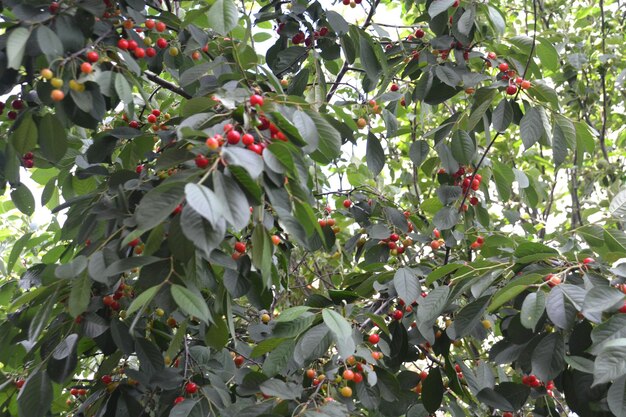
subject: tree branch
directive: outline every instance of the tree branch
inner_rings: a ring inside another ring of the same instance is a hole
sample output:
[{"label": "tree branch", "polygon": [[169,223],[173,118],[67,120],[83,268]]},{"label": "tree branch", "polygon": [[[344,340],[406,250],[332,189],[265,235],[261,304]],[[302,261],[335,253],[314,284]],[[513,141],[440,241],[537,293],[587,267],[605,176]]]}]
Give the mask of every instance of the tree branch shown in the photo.
[{"label": "tree branch", "polygon": [[166,89],[171,91],[187,99],[191,99],[193,97],[184,90],[178,86],[170,82],[165,80],[154,73],[148,70],[144,71],[144,75],[151,81]]}]

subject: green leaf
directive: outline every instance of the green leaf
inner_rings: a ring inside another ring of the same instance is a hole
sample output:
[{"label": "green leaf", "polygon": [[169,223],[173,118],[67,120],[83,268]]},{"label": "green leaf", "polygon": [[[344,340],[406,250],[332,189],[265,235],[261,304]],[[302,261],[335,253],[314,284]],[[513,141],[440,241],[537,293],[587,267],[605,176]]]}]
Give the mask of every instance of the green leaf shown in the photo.
[{"label": "green leaf", "polygon": [[25,51],[26,45],[31,32],[25,27],[18,27],[10,32],[6,44],[6,50],[8,61],[8,68],[18,69],[20,68]]},{"label": "green leaf", "polygon": [[377,56],[375,49],[381,47],[377,45],[376,46],[368,34],[360,33],[359,45],[361,62],[368,78],[375,84],[377,83],[383,72],[383,67]]},{"label": "green leaf", "polygon": [[345,19],[338,13],[329,9],[326,13],[326,18],[330,26],[336,34],[340,36],[346,34],[349,30],[349,26]]},{"label": "green leaf", "polygon": [[292,116],[293,124],[298,130],[301,136],[306,143],[306,146],[302,150],[306,153],[312,152],[318,148],[320,139],[314,121],[308,114],[301,110],[296,110]]},{"label": "green leaf", "polygon": [[320,140],[318,148],[311,156],[315,161],[323,164],[327,164],[333,161],[341,152],[341,147],[342,141],[340,133],[323,117],[317,112],[310,110],[305,110],[306,112],[313,120],[317,129]]},{"label": "green leaf", "polygon": [[223,210],[221,202],[213,191],[207,187],[199,184],[191,183],[187,183],[184,188],[186,200],[189,206],[204,218],[215,228],[220,219],[223,215],[222,210]]},{"label": "green leaf", "polygon": [[277,379],[269,379],[260,385],[261,392],[267,396],[279,398],[285,400],[294,400],[300,397],[302,390],[302,386],[295,383],[285,383],[284,381]]},{"label": "green leaf", "polygon": [[38,142],[44,157],[49,161],[53,163],[59,162],[66,154],[68,148],[67,137],[67,132],[60,122],[59,119],[52,114],[48,113],[42,117],[39,123],[38,136]]},{"label": "green leaf", "polygon": [[504,132],[508,127],[511,123],[513,119],[513,110],[511,105],[509,101],[505,98],[500,101],[500,102],[495,109],[492,116],[492,121],[493,127],[496,131],[500,132]]},{"label": "green leaf", "polygon": [[232,147],[227,147],[222,150],[222,156],[229,166],[232,165],[244,168],[254,180],[258,179],[263,171],[263,160],[261,156],[256,153],[244,148]]},{"label": "green leaf", "polygon": [[427,141],[419,140],[412,143],[409,149],[409,156],[411,160],[417,169],[421,165],[426,159],[430,150],[430,148]]},{"label": "green leaf", "polygon": [[536,49],[536,53],[540,60],[541,66],[551,71],[556,71],[560,68],[559,57],[558,53],[556,49],[551,42],[546,39],[541,37],[537,37]]},{"label": "green leaf", "polygon": [[451,87],[457,87],[462,81],[461,76],[451,67],[443,65],[439,65],[434,67],[434,71],[437,78],[442,82],[447,85]]},{"label": "green leaf", "polygon": [[369,169],[375,178],[381,172],[385,164],[385,156],[383,148],[380,142],[372,132],[368,132],[366,150],[366,159],[367,165]]},{"label": "green leaf", "polygon": [[536,108],[530,107],[520,121],[520,133],[522,141],[526,149],[530,148],[533,145],[541,138],[544,132],[542,119],[540,113]]},{"label": "green leaf", "polygon": [[440,367],[430,368],[427,378],[422,382],[422,394],[421,396],[423,404],[427,411],[434,414],[440,407],[442,402],[445,389],[442,378]]},{"label": "green leaf", "polygon": [[617,338],[606,343],[603,350],[597,356],[594,363],[594,386],[600,384],[609,382],[626,375],[626,338]]},{"label": "green leaf", "polygon": [[542,381],[547,381],[556,378],[561,372],[565,365],[565,343],[562,334],[558,332],[554,332],[549,334],[540,341],[533,351],[532,356],[532,372]]},{"label": "green leaf", "polygon": [[419,280],[414,271],[409,268],[399,268],[394,275],[393,282],[399,297],[408,305],[414,302],[420,294],[420,288]]},{"label": "green leaf", "polygon": [[271,285],[271,270],[272,262],[273,244],[269,235],[262,224],[257,224],[254,229],[251,240],[252,246],[251,251],[252,259],[252,263],[261,273],[263,279],[264,287],[268,289]]},{"label": "green leaf", "polygon": [[442,311],[446,308],[451,288],[446,285],[441,286],[437,287],[430,291],[425,298],[421,299],[418,304],[417,317],[419,322],[431,323],[440,316]]},{"label": "green leaf", "polygon": [[[448,10],[454,4],[455,0],[433,0],[428,9],[428,14],[430,15],[431,19]],[[430,412],[434,412],[434,410],[429,410]]]},{"label": "green leaf", "polygon": [[63,45],[61,41],[55,32],[51,30],[48,26],[42,25],[37,28],[36,33],[36,37],[38,45],[41,50],[46,56],[50,64],[53,61],[64,54],[64,50]]},{"label": "green leaf", "polygon": [[626,376],[622,376],[614,381],[609,388],[607,394],[607,400],[609,408],[615,417],[626,417]]},{"label": "green leaf", "polygon": [[495,181],[497,190],[500,197],[503,201],[507,201],[511,198],[512,185],[515,180],[515,175],[513,171],[510,166],[493,160],[493,177]]},{"label": "green leaf", "polygon": [[474,103],[469,117],[467,120],[467,124],[466,128],[468,131],[472,130],[483,117],[487,111],[490,107],[493,99],[497,93],[497,89],[487,88],[479,88],[474,95]]},{"label": "green leaf", "polygon": [[442,141],[435,147],[435,149],[440,159],[444,169],[449,173],[454,173],[458,171],[459,167],[458,163],[454,157],[449,147]]},{"label": "green leaf", "polygon": [[471,332],[482,319],[484,313],[492,296],[488,296],[484,296],[470,303],[464,307],[455,315],[455,319],[450,327],[448,327],[447,332],[451,339],[458,339],[465,336]]},{"label": "green leaf", "polygon": [[33,214],[35,210],[35,201],[30,189],[20,182],[11,192],[11,199],[18,210],[25,214],[29,216]]},{"label": "green leaf", "polygon": [[11,135],[11,142],[13,146],[18,153],[23,154],[33,150],[37,144],[37,135],[38,133],[37,126],[33,120],[31,114],[27,112],[21,120],[18,127]]},{"label": "green leaf", "polygon": [[139,294],[133,301],[127,310],[127,313],[129,316],[140,309],[149,304],[159,291],[161,289],[161,285],[158,285],[151,287]]},{"label": "green leaf", "polygon": [[162,184],[151,190],[143,197],[135,211],[135,219],[140,230],[149,230],[161,223],[170,216],[172,212],[182,201],[185,190],[185,184],[181,182],[171,182]]},{"label": "green leaf", "polygon": [[433,219],[433,224],[440,230],[447,230],[455,226],[458,222],[460,218],[460,215],[457,208],[453,207],[443,207],[438,211]]},{"label": "green leaf", "polygon": [[208,23],[208,27],[222,35],[226,35],[237,26],[239,18],[237,7],[232,0],[216,0],[207,12]]},{"label": "green leaf", "polygon": [[137,268],[164,260],[165,259],[157,257],[151,256],[134,256],[129,258],[124,258],[114,262],[107,267],[104,272],[104,275],[108,276],[112,276],[126,272],[131,270]]},{"label": "green leaf", "polygon": [[468,37],[474,25],[475,15],[475,11],[473,7],[469,7],[471,8],[466,9],[457,22],[457,27],[460,33]]},{"label": "green leaf", "polygon": [[518,246],[514,252],[514,255],[517,259],[517,263],[526,263],[557,257],[559,254],[557,250],[549,247],[540,243],[534,242],[524,242]]},{"label": "green leaf", "polygon": [[476,147],[474,141],[466,131],[461,130],[457,130],[453,135],[451,141],[451,151],[456,161],[463,165],[469,165],[473,159],[476,153]]},{"label": "green leaf", "polygon": [[236,182],[231,178],[224,175],[217,171],[212,175],[213,181],[213,186],[215,194],[222,203],[224,210],[222,211],[225,218],[232,227],[234,231],[239,231],[245,227],[250,221],[250,214],[249,209],[250,205],[244,193]]},{"label": "green leaf", "polygon": [[70,294],[68,302],[68,308],[70,313],[73,317],[77,317],[83,313],[87,308],[91,299],[91,280],[87,274],[83,274],[83,275],[72,281]]},{"label": "green leaf", "polygon": [[47,415],[53,400],[53,389],[52,384],[47,374],[42,368],[38,368],[26,379],[26,383],[19,392],[17,399],[17,409],[19,417],[43,417]]},{"label": "green leaf", "polygon": [[342,358],[346,358],[353,354],[356,348],[356,346],[352,337],[352,328],[350,324],[343,316],[331,309],[322,309],[322,316],[325,323],[334,335],[339,354]]},{"label": "green leaf", "polygon": [[185,287],[175,284],[171,286],[171,294],[178,307],[188,315],[193,316],[206,323],[208,325],[211,319],[211,314],[207,304],[200,294],[192,291]]},{"label": "green leaf", "polygon": [[292,359],[295,347],[295,340],[286,340],[270,352],[263,363],[263,373],[268,376],[272,377],[282,372]]},{"label": "green leaf", "polygon": [[609,210],[610,214],[614,217],[619,218],[626,216],[626,188],[617,194],[611,201],[609,206]]},{"label": "green leaf", "polygon": [[538,291],[527,295],[522,305],[520,316],[521,324],[525,327],[534,331],[537,324],[545,310],[546,298],[544,293],[540,289]]},{"label": "green leaf", "polygon": [[6,265],[6,272],[8,276],[11,272],[22,252],[32,235],[32,233],[26,233],[13,243]]},{"label": "green leaf", "polygon": [[584,300],[582,313],[586,315],[596,313],[602,313],[616,307],[622,307],[626,295],[616,288],[608,286],[603,286],[599,285],[590,289],[587,293]]}]

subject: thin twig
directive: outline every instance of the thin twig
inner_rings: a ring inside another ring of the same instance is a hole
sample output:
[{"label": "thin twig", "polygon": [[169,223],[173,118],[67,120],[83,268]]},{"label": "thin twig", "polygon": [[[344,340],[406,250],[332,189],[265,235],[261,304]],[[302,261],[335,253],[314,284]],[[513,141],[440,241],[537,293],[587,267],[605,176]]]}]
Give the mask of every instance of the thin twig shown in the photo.
[{"label": "thin twig", "polygon": [[173,92],[187,99],[191,99],[193,97],[184,90],[178,86],[170,82],[165,80],[151,71],[147,70],[143,74],[150,80],[164,88]]}]

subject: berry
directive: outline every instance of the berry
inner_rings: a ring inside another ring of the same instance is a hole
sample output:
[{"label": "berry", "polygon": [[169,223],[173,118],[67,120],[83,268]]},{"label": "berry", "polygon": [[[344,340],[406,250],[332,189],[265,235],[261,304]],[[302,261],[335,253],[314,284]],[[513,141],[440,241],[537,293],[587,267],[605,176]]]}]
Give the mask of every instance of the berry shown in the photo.
[{"label": "berry", "polygon": [[483,236],[479,236],[476,238],[476,242],[481,245],[484,243],[484,238]]},{"label": "berry", "polygon": [[137,48],[134,50],[134,54],[136,58],[140,59],[145,57],[146,53],[145,49],[143,48]]},{"label": "berry", "polygon": [[314,379],[316,376],[317,375],[315,370],[311,369],[307,369],[306,374],[306,376],[310,379]]},{"label": "berry", "polygon": [[389,236],[389,240],[393,242],[397,242],[399,239],[399,235],[395,233],[393,233]]},{"label": "berry", "polygon": [[209,149],[213,150],[217,149],[220,145],[218,140],[214,137],[208,137],[206,141],[206,145]]},{"label": "berry", "polygon": [[355,373],[353,380],[353,382],[357,384],[363,381],[363,375],[360,373]]},{"label": "berry", "polygon": [[15,381],[15,384],[18,389],[20,389],[24,386],[25,382],[25,380],[23,379],[19,379]]},{"label": "berry", "polygon": [[86,389],[82,388],[80,389],[78,389],[78,395],[82,396],[86,395],[87,391]]},{"label": "berry", "polygon": [[483,321],[481,322],[484,328],[488,330],[491,329],[492,325],[490,321],[486,319],[485,320],[481,320]]},{"label": "berry", "polygon": [[255,105],[262,106],[263,106],[264,102],[264,98],[261,95],[255,94],[251,96],[249,101],[252,106],[257,106]]},{"label": "berry", "polygon": [[192,59],[195,60],[200,60],[201,56],[200,52],[196,51],[194,51],[191,56]]},{"label": "berry", "polygon": [[147,121],[150,123],[155,123],[157,121],[157,117],[155,115],[151,114],[147,116]]},{"label": "berry", "polygon": [[402,310],[396,310],[392,313],[392,317],[396,320],[400,320],[402,319],[404,314]]},{"label": "berry", "polygon": [[109,385],[112,381],[112,377],[109,375],[103,375],[101,378],[101,382],[106,385]]},{"label": "berry", "polygon": [[153,29],[155,26],[155,21],[152,19],[147,19],[144,24],[147,29]]},{"label": "berry", "polygon": [[157,52],[154,48],[150,47],[148,47],[147,49],[146,47],[145,53],[147,57],[151,58],[155,56],[156,56]]},{"label": "berry", "polygon": [[271,238],[272,241],[274,245],[279,245],[281,242],[281,238],[277,235],[273,235]]},{"label": "berry", "polygon": [[227,136],[228,143],[234,145],[240,142],[241,134],[237,131],[233,129],[232,129],[230,130],[229,130],[226,136]]},{"label": "berry", "polygon": [[625,301],[623,306],[618,310],[621,313],[626,313],[626,301]]},{"label": "berry", "polygon": [[588,257],[584,259],[583,260],[583,264],[586,265],[591,264],[589,263],[593,263],[596,261],[592,258]]},{"label": "berry", "polygon": [[32,160],[34,158],[34,154],[32,152],[28,152],[24,154],[23,158],[27,160]]},{"label": "berry", "polygon": [[117,44],[118,48],[123,50],[127,50],[129,47],[129,42],[125,39],[120,39]]},{"label": "berry", "polygon": [[506,93],[510,95],[513,95],[517,93],[518,89],[515,85],[509,85],[506,89]]},{"label": "berry", "polygon": [[234,250],[240,253],[244,253],[246,250],[246,244],[243,242],[236,242],[234,246]]},{"label": "berry", "polygon": [[380,340],[380,336],[377,334],[371,334],[368,339],[370,343],[375,344],[377,344]]},{"label": "berry", "polygon": [[347,386],[345,386],[341,388],[340,392],[342,396],[347,398],[351,397],[353,393],[351,388]]},{"label": "berry", "polygon": [[197,155],[195,159],[195,163],[197,167],[202,169],[206,168],[209,164],[209,159],[207,158],[203,155]]},{"label": "berry", "polygon": [[352,204],[351,200],[347,199],[342,202],[344,203],[342,203],[345,208],[349,208],[353,205]]},{"label": "berry", "polygon": [[188,382],[185,386],[185,391],[189,394],[193,394],[197,392],[198,391],[198,387],[196,383],[192,382]]},{"label": "berry", "polygon": [[505,72],[509,69],[509,65],[506,63],[504,62],[500,64],[499,65],[498,67],[501,72]]},{"label": "berry", "polygon": [[73,388],[70,390],[70,394],[73,396],[78,396],[79,394],[79,390],[77,388]]},{"label": "berry", "polygon": [[235,357],[233,361],[234,361],[234,364],[238,367],[242,366],[245,361],[244,357],[240,355],[239,355]]},{"label": "berry", "polygon": [[97,52],[93,51],[89,51],[86,56],[88,61],[92,63],[94,63],[98,61],[99,60],[99,56]]},{"label": "berry", "polygon": [[58,2],[52,2],[49,7],[49,11],[51,14],[55,14],[58,12],[59,8],[60,7]]},{"label": "berry", "polygon": [[254,142],[254,136],[248,133],[247,133],[243,135],[241,139],[242,139],[242,143],[246,146],[252,145]]},{"label": "berry", "polygon": [[414,36],[417,38],[423,38],[425,34],[424,30],[420,28],[415,31]]},{"label": "berry", "polygon": [[521,81],[520,85],[523,90],[526,90],[530,89],[532,85],[530,81],[526,80],[522,80],[524,81]]},{"label": "berry", "polygon": [[345,370],[342,375],[342,377],[346,380],[350,381],[354,379],[354,375],[355,375],[353,371],[351,370]]},{"label": "berry", "polygon": [[40,73],[43,79],[50,80],[53,78],[53,73],[50,69],[46,68],[43,68]]},{"label": "berry", "polygon": [[513,417],[513,413],[511,412],[504,412],[502,415],[502,417]]},{"label": "berry", "polygon": [[[58,89],[54,89],[53,91],[52,89],[50,96],[53,101],[58,102],[62,101],[65,97],[65,95],[63,91]],[[10,111],[9,116],[11,113]]]},{"label": "berry", "polygon": [[138,122],[133,120],[134,121],[129,122],[129,127],[134,128],[132,129],[137,129],[139,127],[139,123]]},{"label": "berry", "polygon": [[156,42],[157,47],[161,48],[159,49],[164,49],[167,47],[168,43],[166,39],[162,38],[158,38]]},{"label": "berry", "polygon": [[424,370],[425,371],[421,371],[420,375],[420,379],[423,380],[425,380],[428,376],[428,372]]},{"label": "berry", "polygon": [[[267,313],[265,313],[261,315],[261,320],[264,324],[268,324],[271,320],[271,316]],[[245,252],[245,247],[244,250]]]},{"label": "berry", "polygon": [[23,109],[24,105],[23,101],[19,99],[12,100],[11,107],[16,110],[20,110]]},{"label": "berry", "polygon": [[184,397],[180,396],[179,396],[175,398],[174,403],[176,405],[183,402],[185,399]]},{"label": "berry", "polygon": [[473,207],[474,206],[478,205],[479,201],[477,197],[474,196],[470,198],[470,203]]},{"label": "berry", "polygon": [[166,24],[162,22],[157,22],[155,26],[157,32],[164,32],[166,29]]},{"label": "berry", "polygon": [[395,92],[399,90],[399,86],[395,83],[391,85],[390,90],[393,92]]},{"label": "berry", "polygon": [[432,250],[437,250],[441,247],[441,243],[437,240],[433,240],[432,242],[431,240],[430,246]]}]

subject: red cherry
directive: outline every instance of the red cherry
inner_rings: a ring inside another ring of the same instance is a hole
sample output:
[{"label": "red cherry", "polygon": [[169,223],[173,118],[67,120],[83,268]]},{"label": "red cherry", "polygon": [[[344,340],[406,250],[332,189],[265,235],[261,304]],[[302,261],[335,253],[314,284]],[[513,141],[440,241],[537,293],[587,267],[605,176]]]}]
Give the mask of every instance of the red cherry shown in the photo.
[{"label": "red cherry", "polygon": [[109,375],[103,375],[101,378],[101,382],[105,384],[105,385],[109,385],[112,381],[112,377]]},{"label": "red cherry", "polygon": [[133,40],[129,40],[131,41],[128,41],[128,50],[132,50],[131,51],[135,50],[138,46],[137,42]]},{"label": "red cherry", "polygon": [[246,250],[246,244],[243,242],[236,242],[234,245],[235,252],[236,251],[240,253],[244,253]]},{"label": "red cherry", "polygon": [[476,238],[476,242],[481,245],[484,243],[484,238],[483,236],[479,236]]},{"label": "red cherry", "polygon": [[625,301],[623,306],[618,310],[621,313],[626,313],[626,301]]},{"label": "red cherry", "polygon": [[509,67],[510,66],[506,63],[504,62],[500,64],[499,65],[498,67],[501,72],[505,72],[508,71]]},{"label": "red cherry", "polygon": [[133,247],[135,247],[142,241],[138,238],[136,238],[128,243],[128,246]]},{"label": "red cherry", "polygon": [[392,315],[395,320],[401,320],[403,316],[404,315],[402,310],[395,310]]},{"label": "red cherry", "polygon": [[513,417],[513,413],[511,412],[504,412],[502,415],[502,417]]},{"label": "red cherry", "polygon": [[583,264],[587,265],[591,263],[594,263],[595,261],[595,259],[588,257],[584,259],[583,260]]},{"label": "red cherry", "polygon": [[158,109],[153,109],[151,112],[151,114],[157,117],[159,117],[161,115],[161,111]]},{"label": "red cherry", "polygon": [[399,90],[399,86],[395,83],[391,85],[390,90],[393,92],[395,92]]},{"label": "red cherry", "polygon": [[257,144],[252,144],[247,147],[247,149],[256,153],[260,155],[263,153],[263,149],[264,149],[261,145]]},{"label": "red cherry", "polygon": [[243,135],[241,139],[242,139],[242,143],[246,146],[252,145],[254,142],[254,136],[248,133],[247,133]]},{"label": "red cherry", "polygon": [[78,395],[82,396],[86,395],[87,391],[86,389],[82,388],[80,389],[78,389]]},{"label": "red cherry", "polygon": [[175,398],[174,403],[176,405],[184,401],[185,399],[184,397],[180,396],[179,396]]},{"label": "red cherry", "polygon": [[206,168],[209,164],[209,159],[207,158],[203,155],[197,155],[195,159],[195,163],[197,167],[202,169]]},{"label": "red cherry", "polygon": [[227,136],[228,143],[233,145],[239,143],[241,136],[241,134],[237,131],[233,129],[232,129],[230,130],[229,130],[226,136]]},{"label": "red cherry", "polygon": [[93,51],[89,51],[86,56],[88,60],[89,61],[93,63],[97,62],[99,60],[99,56],[97,52]]},{"label": "red cherry", "polygon": [[342,203],[345,208],[349,208],[353,205],[352,204],[351,200],[347,199],[342,202],[344,203]]},{"label": "red cherry", "polygon": [[89,74],[93,71],[91,63],[85,62],[83,63],[82,63],[80,68],[82,73]]},{"label": "red cherry", "polygon": [[476,191],[477,190],[479,189],[480,185],[480,181],[479,181],[475,179],[473,181],[472,179],[471,186],[472,190]]},{"label": "red cherry", "polygon": [[360,373],[355,373],[354,375],[353,382],[357,384],[362,382],[363,380],[363,375]]},{"label": "red cherry", "polygon": [[16,110],[20,110],[23,109],[24,105],[23,101],[19,99],[12,100],[11,107]]},{"label": "red cherry", "polygon": [[32,168],[34,165],[34,161],[31,159],[25,159],[27,160],[23,160],[23,166],[26,168]]},{"label": "red cherry", "polygon": [[148,114],[147,121],[150,123],[155,123],[157,121],[157,117],[155,115],[151,114],[149,116]]},{"label": "red cherry", "polygon": [[51,14],[55,14],[58,12],[59,8],[59,3],[57,2],[52,2],[49,6],[49,11]]},{"label": "red cherry", "polygon": [[153,48],[151,47],[147,47],[145,51],[146,56],[150,57],[151,58],[157,55],[157,51]]},{"label": "red cherry", "polygon": [[393,233],[389,236],[389,240],[395,242],[399,240],[399,235],[395,233]]},{"label": "red cherry", "polygon": [[197,392],[198,391],[198,387],[196,383],[192,382],[188,382],[185,386],[185,391],[189,394],[193,394]]},{"label": "red cherry", "polygon": [[132,129],[136,129],[140,126],[139,125],[137,121],[132,121],[130,122],[129,123],[129,127],[134,128]]},{"label": "red cherry", "polygon": [[420,28],[415,31],[414,36],[418,38],[423,38],[425,34],[424,30]]},{"label": "red cherry", "polygon": [[140,59],[145,57],[146,53],[145,49],[143,48],[136,48],[134,51],[134,53],[135,57]]},{"label": "red cherry", "polygon": [[509,95],[513,95],[517,93],[518,89],[517,86],[513,85],[509,85],[506,89],[506,93]]},{"label": "red cherry", "polygon": [[421,380],[425,380],[428,376],[428,372],[424,370],[420,372],[420,378]]},{"label": "red cherry", "polygon": [[164,32],[166,29],[166,24],[162,22],[157,22],[155,26],[157,32]]},{"label": "red cherry", "polygon": [[380,336],[377,334],[371,334],[368,339],[370,343],[375,344],[377,344],[380,340]]},{"label": "red cherry", "polygon": [[18,389],[21,389],[25,383],[25,380],[23,379],[17,379],[19,380],[15,381],[15,384]]},{"label": "red cherry", "polygon": [[144,167],[143,165],[137,165],[136,169],[135,170],[137,174],[139,174],[143,171]]},{"label": "red cherry", "polygon": [[153,29],[155,26],[155,21],[152,19],[147,19],[145,22],[145,27],[148,29]]},{"label": "red cherry", "polygon": [[158,38],[156,42],[157,47],[158,47],[161,49],[165,49],[168,45],[168,43],[166,39],[162,38]]},{"label": "red cherry", "polygon": [[257,106],[255,105],[262,106],[263,106],[264,102],[264,98],[261,95],[255,94],[250,97],[250,104],[253,106]]},{"label": "red cherry", "polygon": [[479,204],[479,201],[477,197],[474,196],[470,198],[470,204],[473,206],[475,206]]},{"label": "red cherry", "polygon": [[123,50],[127,50],[129,46],[129,42],[125,39],[120,39],[117,44],[118,48]]},{"label": "red cherry", "polygon": [[79,394],[79,390],[77,388],[73,388],[70,390],[70,394],[73,396],[78,396]]}]

